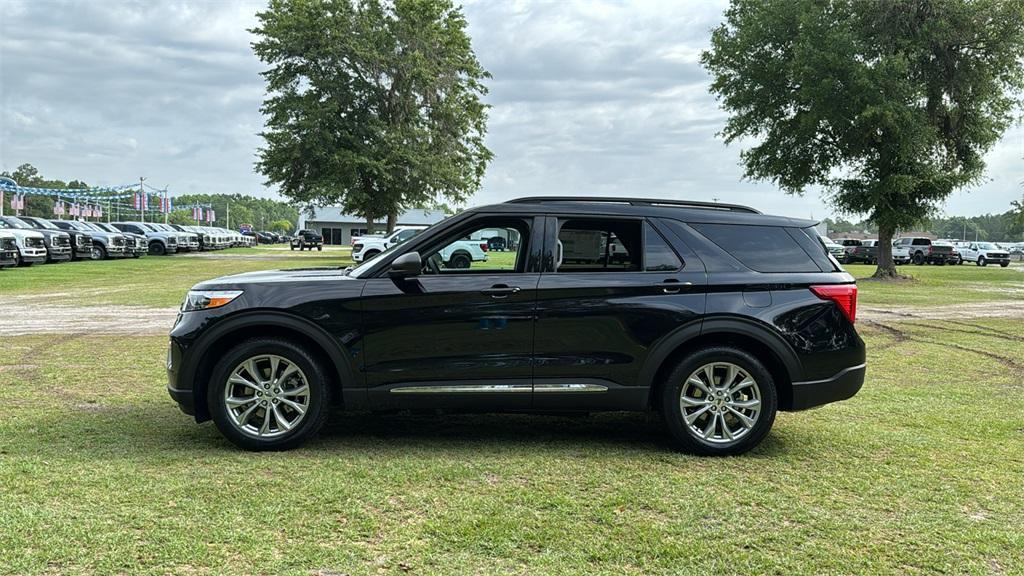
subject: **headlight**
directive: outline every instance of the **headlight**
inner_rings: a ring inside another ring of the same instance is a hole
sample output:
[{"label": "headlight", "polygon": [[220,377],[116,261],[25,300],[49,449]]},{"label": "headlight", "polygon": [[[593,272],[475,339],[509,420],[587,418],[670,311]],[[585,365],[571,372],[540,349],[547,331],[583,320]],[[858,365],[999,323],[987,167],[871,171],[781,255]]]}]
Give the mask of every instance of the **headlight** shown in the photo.
[{"label": "headlight", "polygon": [[240,290],[227,290],[223,291],[189,291],[182,305],[181,311],[185,312],[212,309],[224,306],[232,301],[244,292]]}]

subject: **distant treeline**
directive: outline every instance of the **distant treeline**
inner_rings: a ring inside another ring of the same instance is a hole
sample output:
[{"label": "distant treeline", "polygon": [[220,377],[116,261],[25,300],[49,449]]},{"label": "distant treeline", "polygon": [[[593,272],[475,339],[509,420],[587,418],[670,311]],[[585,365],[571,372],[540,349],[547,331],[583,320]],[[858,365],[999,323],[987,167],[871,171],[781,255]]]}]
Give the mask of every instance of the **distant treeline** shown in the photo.
[{"label": "distant treeline", "polygon": [[[917,231],[930,232],[941,238],[965,239],[970,240],[975,239],[998,242],[1002,241],[1013,242],[1024,240],[1024,224],[1013,210],[1000,214],[988,214],[970,217],[957,216],[930,218],[917,227]],[[827,224],[830,234],[837,233],[860,232],[877,234],[877,226],[866,220],[854,223],[847,220],[826,218],[823,222]]]},{"label": "distant treeline", "polygon": [[[217,226],[229,226],[236,230],[241,224],[250,224],[259,230],[271,230],[281,232],[288,232],[294,229],[299,217],[298,209],[281,201],[238,194],[190,194],[172,197],[172,211],[167,218],[169,222],[179,224],[198,224],[192,217],[192,207],[197,204],[211,207],[215,213]],[[83,181],[75,180],[68,182],[43,177],[32,164],[23,164],[12,173],[0,172],[0,176],[12,178],[21,186],[54,189],[83,189],[91,187]],[[26,194],[24,215],[52,218],[55,199],[49,196]],[[138,219],[138,212],[127,208],[110,209],[101,202],[96,202],[108,212],[101,219]],[[131,200],[125,200],[124,204],[130,204]],[[151,192],[151,201],[156,195]],[[154,218],[148,214],[147,219]]]}]

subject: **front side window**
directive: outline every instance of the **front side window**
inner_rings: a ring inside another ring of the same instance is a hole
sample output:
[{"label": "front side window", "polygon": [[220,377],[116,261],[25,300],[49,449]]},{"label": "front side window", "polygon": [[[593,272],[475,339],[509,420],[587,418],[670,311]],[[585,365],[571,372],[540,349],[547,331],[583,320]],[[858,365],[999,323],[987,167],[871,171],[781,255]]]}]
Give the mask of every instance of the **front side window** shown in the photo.
[{"label": "front side window", "polygon": [[616,272],[641,270],[641,239],[642,221],[636,220],[581,219],[559,220],[559,229],[556,250],[556,271],[564,273],[569,272]]},{"label": "front side window", "polygon": [[[498,272],[521,272],[525,269],[527,249],[525,240],[529,237],[530,227],[526,220],[505,218],[495,219],[485,218],[438,242],[421,252],[425,274],[477,273]],[[503,252],[490,252],[488,241],[479,239],[483,230],[496,231],[518,246],[518,250]]]},{"label": "front side window", "polygon": [[399,244],[413,237],[423,230],[417,229],[407,229],[399,232],[393,236],[391,241],[396,244]]}]

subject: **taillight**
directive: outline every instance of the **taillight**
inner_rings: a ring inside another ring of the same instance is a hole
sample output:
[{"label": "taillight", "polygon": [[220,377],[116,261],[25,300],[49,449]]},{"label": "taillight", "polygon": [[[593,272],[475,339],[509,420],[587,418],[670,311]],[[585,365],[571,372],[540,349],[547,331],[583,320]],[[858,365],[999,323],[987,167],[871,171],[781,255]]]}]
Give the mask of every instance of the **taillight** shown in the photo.
[{"label": "taillight", "polygon": [[810,286],[810,290],[821,299],[834,301],[851,323],[855,323],[856,314],[857,288],[856,284],[840,284],[838,285],[822,285]]},{"label": "taillight", "polygon": [[480,243],[480,247],[482,251],[487,252],[488,250],[488,244],[486,243]]}]

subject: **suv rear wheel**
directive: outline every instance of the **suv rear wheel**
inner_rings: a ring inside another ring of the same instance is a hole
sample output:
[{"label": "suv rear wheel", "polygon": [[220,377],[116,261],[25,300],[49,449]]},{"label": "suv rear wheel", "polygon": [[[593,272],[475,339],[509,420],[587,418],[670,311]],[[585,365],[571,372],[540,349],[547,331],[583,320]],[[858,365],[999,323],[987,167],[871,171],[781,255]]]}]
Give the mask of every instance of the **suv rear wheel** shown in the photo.
[{"label": "suv rear wheel", "polygon": [[735,455],[748,451],[760,443],[772,426],[777,412],[777,393],[772,377],[765,367],[752,355],[738,348],[723,346],[701,349],[682,360],[671,373],[668,380],[662,388],[661,409],[663,419],[678,447],[687,452],[703,455]]},{"label": "suv rear wheel", "polygon": [[289,341],[275,338],[257,338],[242,343],[226,354],[213,370],[213,377],[208,390],[208,403],[212,417],[221,433],[239,447],[249,450],[282,450],[295,447],[319,431],[327,419],[329,392],[322,367],[306,349]]}]

